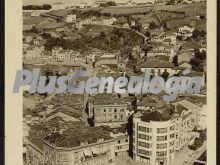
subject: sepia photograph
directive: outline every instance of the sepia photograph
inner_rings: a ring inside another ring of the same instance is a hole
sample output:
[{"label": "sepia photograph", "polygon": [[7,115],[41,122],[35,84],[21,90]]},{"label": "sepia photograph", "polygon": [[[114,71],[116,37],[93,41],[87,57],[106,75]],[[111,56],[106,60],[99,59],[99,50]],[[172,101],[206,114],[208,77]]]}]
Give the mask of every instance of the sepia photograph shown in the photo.
[{"label": "sepia photograph", "polygon": [[[13,72],[13,93],[20,93],[22,100],[22,141],[21,159],[24,165],[215,165],[208,162],[207,150],[209,146],[207,142],[209,129],[208,124],[208,113],[210,108],[207,104],[208,82],[211,78],[207,75],[209,68],[207,64],[208,58],[215,59],[215,54],[208,53],[207,41],[208,41],[207,0],[22,0],[22,16],[20,32],[22,36],[20,55],[22,67]],[[215,111],[214,107],[211,112]]]}]

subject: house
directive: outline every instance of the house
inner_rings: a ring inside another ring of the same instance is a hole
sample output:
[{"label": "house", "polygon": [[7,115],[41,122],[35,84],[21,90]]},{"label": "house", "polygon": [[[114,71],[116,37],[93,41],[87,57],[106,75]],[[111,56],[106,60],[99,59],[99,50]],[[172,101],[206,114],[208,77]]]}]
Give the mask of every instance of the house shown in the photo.
[{"label": "house", "polygon": [[195,55],[190,52],[186,51],[183,52],[179,54],[178,55],[178,61],[179,65],[181,63],[187,62],[188,64],[194,56]]},{"label": "house", "polygon": [[115,128],[111,128],[107,126],[101,126],[102,129],[110,133],[110,136],[114,138],[115,140],[115,155],[118,156],[124,156],[128,155],[129,145],[129,138],[126,126],[126,124],[122,125],[119,125],[121,126]]},{"label": "house", "polygon": [[169,39],[171,41],[170,44],[172,45],[176,45],[176,36],[173,32],[169,31],[166,31],[165,34],[165,39]]},{"label": "house", "polygon": [[151,29],[150,35],[151,41],[162,42],[165,38],[166,40],[165,32],[161,29],[157,29],[159,28],[152,30]]},{"label": "house", "polygon": [[91,8],[91,4],[90,6],[89,4],[85,2],[80,2],[82,3],[78,3],[80,4],[78,5],[80,9]]},{"label": "house", "polygon": [[176,74],[178,71],[174,69],[174,68],[173,64],[167,61],[157,60],[148,60],[140,64],[141,72],[145,72],[148,68],[149,69],[151,70],[151,74],[155,76],[160,75],[164,72],[168,72],[171,75]]},{"label": "house", "polygon": [[52,8],[50,9],[55,10],[60,10],[65,9],[65,8],[64,4],[60,2],[58,2],[51,4],[51,6]]},{"label": "house", "polygon": [[194,128],[193,118],[193,114],[192,109],[184,106],[178,102],[173,104],[172,109],[173,109],[171,117],[175,123],[175,150],[178,151],[182,150],[183,148],[188,147],[189,142],[191,137],[189,132],[191,132]]},{"label": "house", "polygon": [[112,94],[104,94],[100,95],[97,95],[90,99],[88,107],[89,109],[89,115],[90,117],[94,116],[93,117],[94,126],[99,126],[106,125],[110,127],[116,127],[120,125],[121,124],[125,124],[127,121],[128,117],[126,111],[128,110],[128,106],[126,102],[122,98],[118,98],[116,95]]},{"label": "house", "polygon": [[204,51],[202,50],[206,51],[206,47],[203,46],[193,40],[190,40],[184,44],[180,46],[180,50],[183,51],[191,51],[193,54],[196,48],[197,49],[200,51]]},{"label": "house", "polygon": [[171,46],[161,43],[157,44],[155,44],[151,50],[147,52],[147,57],[151,57],[164,56],[168,56],[168,57],[173,55],[174,51]]},{"label": "house", "polygon": [[110,17],[112,18],[106,18],[102,19],[103,25],[108,25],[108,26],[113,24],[117,19],[114,17]]},{"label": "house", "polygon": [[163,105],[163,101],[157,98],[153,97],[151,96],[153,95],[149,95],[149,96],[142,98],[138,101],[137,102],[137,110],[143,111],[146,112],[152,110],[154,108],[158,107],[162,107]]},{"label": "house", "polygon": [[44,49],[44,47],[42,46],[38,47],[38,46],[33,47],[34,46],[29,47],[27,49],[23,50],[23,58],[22,56],[23,60],[37,60],[41,58],[41,54]]},{"label": "house", "polygon": [[67,15],[66,18],[66,22],[68,23],[72,23],[76,21],[76,15],[74,14],[72,15]]}]

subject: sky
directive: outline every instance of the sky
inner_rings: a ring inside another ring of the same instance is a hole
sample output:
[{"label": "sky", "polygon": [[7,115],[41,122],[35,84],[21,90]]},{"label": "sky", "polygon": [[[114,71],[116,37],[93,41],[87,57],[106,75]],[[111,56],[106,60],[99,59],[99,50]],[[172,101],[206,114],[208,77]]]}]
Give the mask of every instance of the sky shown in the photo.
[{"label": "sky", "polygon": [[82,2],[92,3],[96,0],[23,0],[23,5],[38,5],[47,4],[51,4],[57,2],[61,2],[65,4],[66,5],[71,5],[78,4]]}]

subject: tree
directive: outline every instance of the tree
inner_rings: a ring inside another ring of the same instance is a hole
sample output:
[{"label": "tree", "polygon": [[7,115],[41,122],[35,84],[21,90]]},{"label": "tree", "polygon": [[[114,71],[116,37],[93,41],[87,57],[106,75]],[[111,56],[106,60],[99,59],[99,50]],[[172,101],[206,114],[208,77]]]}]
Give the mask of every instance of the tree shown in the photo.
[{"label": "tree", "polygon": [[176,54],[173,58],[172,63],[175,65],[173,66],[178,66],[178,56]]},{"label": "tree", "polygon": [[150,27],[148,28],[152,30],[157,28],[157,26],[154,22],[150,22],[149,26]]},{"label": "tree", "polygon": [[103,31],[100,32],[100,37],[103,38],[106,36],[105,32]]},{"label": "tree", "polygon": [[42,9],[46,10],[50,10],[52,8],[51,5],[48,4],[44,4],[42,7]]},{"label": "tree", "polygon": [[195,54],[194,59],[193,57],[190,61],[191,66],[192,64],[192,69],[196,71],[203,72],[204,70],[204,64],[206,61],[206,51],[204,51],[200,52],[199,50],[195,50]]},{"label": "tree", "polygon": [[42,36],[44,39],[48,39],[51,38],[51,34],[49,33],[43,33]]},{"label": "tree", "polygon": [[206,32],[203,30],[201,30],[195,29],[192,34],[192,38],[194,39],[198,39],[200,37],[205,37],[206,36]]},{"label": "tree", "polygon": [[166,81],[169,76],[169,73],[166,71],[164,71],[161,76],[162,77],[163,77],[165,81]]},{"label": "tree", "polygon": [[34,33],[38,33],[38,29],[34,26],[29,30],[29,32]]},{"label": "tree", "polygon": [[147,30],[145,33],[146,38],[147,37],[150,38],[150,34]]}]

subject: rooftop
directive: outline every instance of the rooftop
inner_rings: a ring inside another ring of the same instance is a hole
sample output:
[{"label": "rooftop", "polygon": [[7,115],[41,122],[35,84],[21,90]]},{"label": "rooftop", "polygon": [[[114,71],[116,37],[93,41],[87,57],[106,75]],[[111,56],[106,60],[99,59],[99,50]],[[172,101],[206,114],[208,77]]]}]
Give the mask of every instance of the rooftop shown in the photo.
[{"label": "rooftop", "polygon": [[80,128],[73,128],[66,130],[65,130],[61,133],[53,133],[45,138],[45,141],[55,146],[55,147],[68,148],[74,148],[82,145],[83,144],[91,144],[98,143],[100,139],[105,140],[103,141],[111,140],[112,138],[109,134],[109,133],[105,131],[100,127],[90,127],[84,126]]},{"label": "rooftop", "polygon": [[171,110],[167,109],[167,107],[164,107],[159,109],[158,108],[153,111],[149,113],[146,113],[141,116],[141,120],[145,122],[156,121],[157,121],[161,122],[170,120],[171,118],[170,114],[169,114],[166,112]]},{"label": "rooftop", "polygon": [[174,67],[173,64],[168,61],[156,60],[148,60],[144,62],[140,65],[140,67],[145,68],[173,68]]}]

